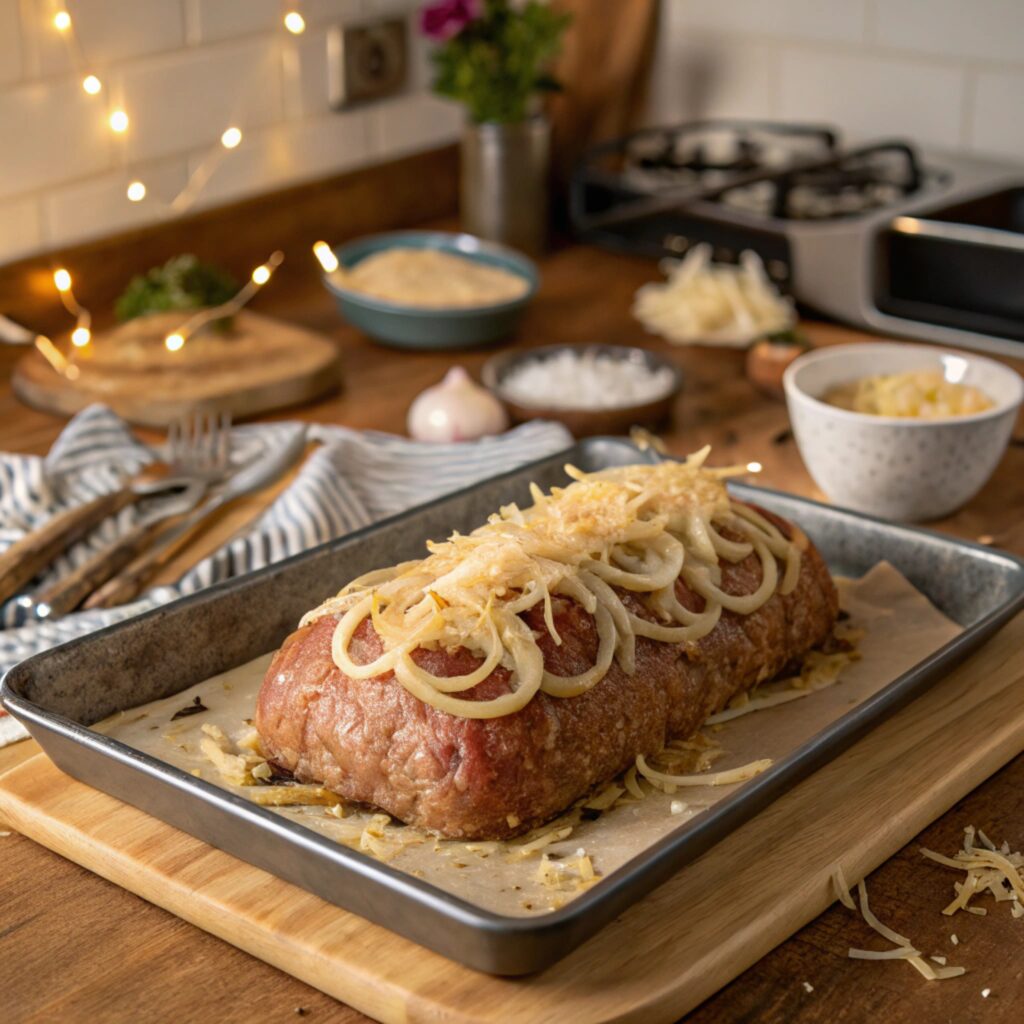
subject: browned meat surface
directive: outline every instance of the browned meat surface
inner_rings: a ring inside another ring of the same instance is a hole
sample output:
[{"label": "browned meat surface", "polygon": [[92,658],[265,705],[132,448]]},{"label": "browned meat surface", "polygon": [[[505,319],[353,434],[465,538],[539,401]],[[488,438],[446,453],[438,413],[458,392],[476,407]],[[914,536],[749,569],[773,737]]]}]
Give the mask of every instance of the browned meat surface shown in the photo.
[{"label": "browned meat surface", "polygon": [[[688,736],[735,695],[772,676],[831,633],[838,610],[836,590],[820,554],[811,546],[804,554],[798,586],[787,596],[776,594],[753,615],[725,613],[710,635],[686,647],[637,638],[636,672],[628,676],[615,664],[598,684],[581,696],[561,699],[540,693],[517,714],[486,720],[456,717],[428,706],[407,692],[391,674],[353,681],[333,664],[330,645],[337,618],[329,615],[293,633],[273,659],[257,701],[256,724],[267,756],[301,780],[321,782],[347,799],[375,805],[401,820],[453,838],[488,839],[512,837],[552,818],[593,787],[611,779],[631,765],[637,754],[656,754],[670,738]],[[598,645],[594,621],[581,607],[566,599],[556,600],[555,623],[564,643],[556,647],[545,629],[539,607],[525,616],[538,638],[549,671],[574,676],[592,666]],[[469,673],[479,662],[469,651],[418,650],[415,659],[438,676]],[[735,595],[754,591],[760,579],[760,565],[753,555],[737,565],[723,563],[723,589]],[[362,664],[378,656],[383,646],[368,620],[358,628],[351,646],[352,659]],[[508,673],[500,668],[466,696],[486,699],[508,690]],[[702,601],[679,581],[680,602],[697,611]],[[637,614],[646,614],[635,598],[625,595]],[[787,533],[788,524],[770,516]]]}]

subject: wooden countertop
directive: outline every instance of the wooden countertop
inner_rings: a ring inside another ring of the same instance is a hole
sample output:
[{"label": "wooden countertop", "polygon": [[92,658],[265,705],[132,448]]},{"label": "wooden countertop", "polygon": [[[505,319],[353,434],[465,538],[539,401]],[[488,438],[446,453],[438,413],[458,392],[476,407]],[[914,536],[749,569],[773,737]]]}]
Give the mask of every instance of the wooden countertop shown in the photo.
[{"label": "wooden countertop", "polygon": [[[366,1020],[360,1014],[14,834],[0,836],[0,981],[3,1003],[20,1020],[136,1020],[143,1016],[185,1021],[288,1020],[298,1017],[344,1023]],[[686,1018],[693,1024],[724,1024],[740,1020],[808,1022],[880,1020],[898,1022],[966,1019],[984,1010],[984,1021],[1017,1021],[1024,985],[1020,956],[1022,924],[1005,913],[970,919],[959,928],[969,975],[943,984],[926,983],[905,964],[852,962],[844,955],[852,940],[844,910],[833,907]],[[716,460],[761,461],[763,485],[821,498],[799,459],[783,405],[762,398],[744,379],[742,354],[723,350],[675,349],[646,337],[628,312],[635,287],[655,276],[651,262],[579,246],[562,249],[543,262],[543,285],[515,344],[585,343],[642,344],[671,355],[687,375],[666,442],[675,454],[712,443]],[[311,275],[267,288],[256,308],[332,335],[343,351],[345,390],[324,402],[279,416],[402,433],[410,399],[457,361],[476,373],[490,353],[405,353],[381,348],[339,322],[332,303]],[[887,923],[936,947],[944,933],[939,912],[945,896],[920,885],[918,844],[951,851],[958,847],[963,826],[972,823],[1019,849],[1024,843],[1024,757],[1018,757],[870,876],[872,906]],[[964,537],[994,536],[1002,546],[1024,553],[1024,444],[1011,445],[990,483],[968,507],[933,527]],[[0,346],[0,449],[43,454],[57,435],[62,423],[19,405],[9,390],[10,371],[19,352]],[[207,533],[203,544],[210,549],[249,516],[265,495],[230,512]],[[832,325],[808,323],[803,327],[816,345],[862,340],[865,335]],[[36,748],[28,741],[0,751],[0,771],[21,761]]]}]

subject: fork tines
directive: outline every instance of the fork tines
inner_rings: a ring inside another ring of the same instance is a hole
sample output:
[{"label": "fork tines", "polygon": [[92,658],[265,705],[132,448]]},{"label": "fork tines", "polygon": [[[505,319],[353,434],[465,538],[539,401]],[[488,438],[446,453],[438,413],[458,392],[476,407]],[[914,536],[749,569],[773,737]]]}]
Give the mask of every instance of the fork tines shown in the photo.
[{"label": "fork tines", "polygon": [[231,426],[231,414],[198,409],[170,423],[168,431],[168,462],[178,471],[199,474],[220,475],[230,466]]}]

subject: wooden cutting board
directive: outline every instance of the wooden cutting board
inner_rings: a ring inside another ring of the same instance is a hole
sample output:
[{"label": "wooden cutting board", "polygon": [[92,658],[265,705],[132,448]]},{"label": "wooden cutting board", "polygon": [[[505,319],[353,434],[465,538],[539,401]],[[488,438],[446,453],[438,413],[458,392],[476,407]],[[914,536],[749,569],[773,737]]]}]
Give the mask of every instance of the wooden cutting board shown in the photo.
[{"label": "wooden cutting board", "polygon": [[74,352],[79,374],[72,382],[53,369],[35,348],[22,357],[12,376],[12,388],[23,402],[44,411],[69,416],[95,402],[102,402],[136,426],[163,427],[197,409],[229,413],[237,420],[313,400],[337,388],[340,381],[340,350],[329,337],[245,309],[235,315],[230,332],[207,331],[189,340],[179,352],[168,352],[162,339],[182,324],[182,313],[154,314],[96,334],[87,348]]},{"label": "wooden cutting board", "polygon": [[[459,966],[233,858],[138,811],[66,777],[40,754],[0,778],[0,813],[27,836],[179,916],[382,1021],[513,1022],[674,1021],[825,909],[833,898],[828,878],[838,862],[851,883],[871,871],[955,802],[1024,748],[1024,618],[1021,614],[975,656],[840,757],[811,777],[548,971],[524,979],[493,978]],[[948,897],[945,887],[936,894],[936,914]]]}]

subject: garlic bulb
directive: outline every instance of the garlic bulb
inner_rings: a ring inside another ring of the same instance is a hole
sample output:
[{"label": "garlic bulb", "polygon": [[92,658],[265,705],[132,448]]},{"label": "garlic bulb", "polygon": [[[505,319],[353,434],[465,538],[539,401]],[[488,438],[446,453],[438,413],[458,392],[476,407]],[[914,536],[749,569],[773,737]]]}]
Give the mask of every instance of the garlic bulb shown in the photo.
[{"label": "garlic bulb", "polygon": [[423,391],[413,402],[409,411],[407,423],[409,434],[418,441],[445,442],[470,440],[503,432],[508,426],[508,418],[503,406],[492,394],[475,383],[462,367],[456,366],[449,370],[442,382]]}]

